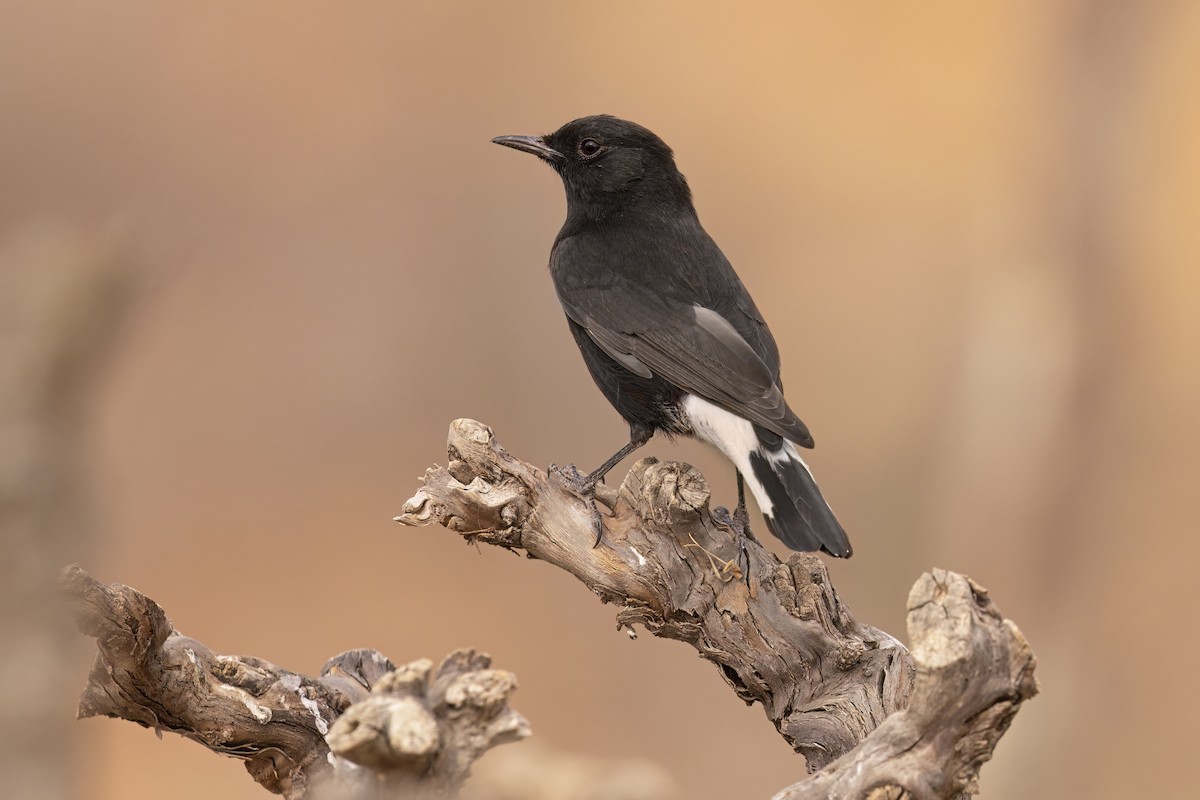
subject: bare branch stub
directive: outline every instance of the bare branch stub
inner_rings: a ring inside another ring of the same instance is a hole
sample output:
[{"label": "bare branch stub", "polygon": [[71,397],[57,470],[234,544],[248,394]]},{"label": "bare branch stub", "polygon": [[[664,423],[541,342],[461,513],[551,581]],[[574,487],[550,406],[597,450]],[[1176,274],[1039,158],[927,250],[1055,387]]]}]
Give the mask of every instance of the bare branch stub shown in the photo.
[{"label": "bare branch stub", "polygon": [[507,704],[517,682],[511,673],[490,668],[490,657],[471,650],[456,651],[435,668],[427,659],[398,667],[375,650],[352,650],[327,661],[318,678],[307,677],[258,658],[216,655],[206,645],[176,632],[160,605],[128,586],[101,584],[77,566],[63,572],[62,586],[75,610],[79,630],[97,639],[99,651],[79,704],[78,717],[111,716],[183,735],[220,754],[243,759],[250,774],[267,789],[288,798],[309,797],[312,790],[324,798],[440,795],[455,790],[467,776],[471,763],[490,747],[529,735],[528,723]]},{"label": "bare branch stub", "polygon": [[819,772],[779,793],[774,800],[857,800],[861,798],[951,798],[968,796],[977,790],[978,773],[1024,701],[1038,694],[1034,672],[1036,661],[1030,647],[1018,628],[1000,615],[984,589],[966,577],[941,569],[923,575],[909,594],[907,622],[917,674],[909,707],[891,716],[859,746]]},{"label": "bare branch stub", "polygon": [[601,496],[612,512],[605,517],[603,544],[594,548],[585,504],[546,473],[511,456],[497,444],[489,427],[471,420],[456,420],[450,428],[448,466],[429,469],[423,489],[406,503],[398,521],[412,525],[440,523],[470,539],[523,550],[573,574],[607,602],[620,603],[619,625],[641,624],[656,635],[687,642],[720,668],[721,675],[746,702],[760,702],[780,732],[815,770],[851,749],[892,713],[906,706],[912,688],[913,666],[907,650],[889,634],[858,622],[841,602],[819,557],[796,553],[784,564],[756,541],[747,540],[751,587],[723,572],[703,552],[737,563],[741,547],[736,535],[709,512],[709,488],[701,475],[688,465],[643,459],[632,468],[619,489]]},{"label": "bare branch stub", "polygon": [[[436,669],[426,658],[403,666],[382,677],[373,688],[370,697],[349,707],[336,721],[326,738],[335,754],[377,772],[377,793],[389,797],[442,796],[457,790],[468,775],[471,764],[493,746],[526,738],[531,732],[525,718],[507,706],[509,695],[517,688],[514,674],[490,668],[491,657],[471,650],[460,650],[447,657]],[[361,797],[352,792],[342,796]]]}]

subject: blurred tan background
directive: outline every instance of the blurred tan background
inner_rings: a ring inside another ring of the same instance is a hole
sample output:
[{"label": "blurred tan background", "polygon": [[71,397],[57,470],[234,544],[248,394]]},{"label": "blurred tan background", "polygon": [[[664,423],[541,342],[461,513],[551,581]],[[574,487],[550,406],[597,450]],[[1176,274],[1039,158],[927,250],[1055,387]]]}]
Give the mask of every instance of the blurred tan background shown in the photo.
[{"label": "blurred tan background", "polygon": [[[841,594],[862,619],[903,634],[904,597],[919,573],[935,565],[971,574],[1025,631],[1039,657],[1043,695],[1023,709],[982,775],[982,798],[1180,796],[1199,739],[1189,666],[1200,653],[1188,624],[1197,607],[1200,289],[1200,103],[1200,4],[1104,2],[774,5],[501,3],[166,3],[5,0],[0,7],[0,269],[36,272],[51,260],[119,257],[133,264],[142,288],[78,428],[91,532],[60,554],[158,599],[180,629],[223,652],[253,654],[308,673],[343,648],[374,646],[400,661],[478,646],[522,680],[516,701],[543,746],[578,755],[652,759],[668,771],[681,797],[765,797],[801,776],[803,767],[756,707],[746,708],[688,647],[615,631],[614,611],[563,574],[490,548],[479,552],[442,530],[403,530],[391,522],[427,465],[443,459],[447,422],[461,415],[487,421],[512,452],[537,464],[573,462],[590,469],[624,441],[625,428],[587,378],[544,268],[565,204],[551,170],[487,141],[496,134],[548,132],[573,117],[606,111],[647,124],[674,147],[703,219],[755,296],[779,340],[790,399],[817,436],[812,466],[856,544],[854,559],[831,566]],[[67,726],[73,795],[82,798],[265,797],[237,762],[123,722],[94,720]],[[646,453],[696,462],[729,504],[733,470],[698,445],[653,441]],[[82,687],[90,648],[80,642],[68,669]],[[11,566],[38,562],[29,549],[4,555]],[[487,755],[483,764],[516,757],[522,743]]]}]

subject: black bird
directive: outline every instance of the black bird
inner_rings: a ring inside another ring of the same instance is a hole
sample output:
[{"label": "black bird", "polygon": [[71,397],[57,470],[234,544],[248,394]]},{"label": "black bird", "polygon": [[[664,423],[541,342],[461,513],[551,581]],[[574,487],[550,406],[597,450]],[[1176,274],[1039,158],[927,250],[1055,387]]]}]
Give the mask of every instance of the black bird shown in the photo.
[{"label": "black bird", "polygon": [[630,426],[630,442],[575,487],[592,498],[596,482],[628,454],[645,444],[655,432],[698,438],[716,446],[738,469],[739,518],[745,520],[743,478],[748,481],[772,533],[795,551],[823,551],[842,558],[852,555],[848,538],[823,497],[795,446],[811,448],[814,442],[803,422],[789,408],[782,393],[779,350],[760,312],[725,256],[699,223],[686,180],[676,167],[672,150],[656,135],[642,126],[607,115],[580,118],[545,136],[500,136],[491,141],[536,155],[555,169],[566,187],[567,218],[550,251],[550,271],[569,325],[594,381]]}]

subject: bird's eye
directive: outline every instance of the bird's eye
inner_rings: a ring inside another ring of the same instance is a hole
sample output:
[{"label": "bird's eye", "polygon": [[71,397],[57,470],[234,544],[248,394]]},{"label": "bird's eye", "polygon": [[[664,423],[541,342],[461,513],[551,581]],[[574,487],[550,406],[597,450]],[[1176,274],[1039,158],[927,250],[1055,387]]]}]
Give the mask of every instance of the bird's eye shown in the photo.
[{"label": "bird's eye", "polygon": [[579,141],[578,150],[581,156],[585,158],[591,158],[597,155],[602,149],[600,143],[594,139],[586,138]]}]

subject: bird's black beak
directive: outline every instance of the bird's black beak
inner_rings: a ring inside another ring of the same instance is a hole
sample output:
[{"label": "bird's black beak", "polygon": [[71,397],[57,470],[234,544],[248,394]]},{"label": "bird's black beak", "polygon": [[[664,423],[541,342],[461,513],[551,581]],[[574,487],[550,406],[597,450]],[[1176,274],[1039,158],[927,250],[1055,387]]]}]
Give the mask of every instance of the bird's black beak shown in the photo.
[{"label": "bird's black beak", "polygon": [[493,138],[491,142],[536,155],[551,163],[564,160],[564,156],[549,146],[543,136],[530,136],[508,135]]}]

